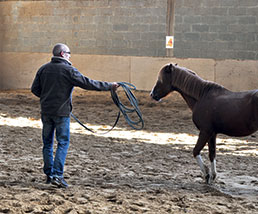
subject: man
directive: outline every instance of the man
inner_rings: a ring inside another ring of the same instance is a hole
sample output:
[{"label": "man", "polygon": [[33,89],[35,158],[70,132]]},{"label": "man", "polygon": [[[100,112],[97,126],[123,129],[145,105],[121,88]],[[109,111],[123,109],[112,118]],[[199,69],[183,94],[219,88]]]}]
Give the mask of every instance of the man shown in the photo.
[{"label": "man", "polygon": [[[69,60],[71,55],[70,50],[67,45],[59,43],[53,47],[53,56],[50,62],[42,66],[38,71],[32,85],[31,90],[33,94],[40,98],[41,112],[41,118],[43,125],[42,135],[43,143],[43,157],[44,165],[43,170],[47,177],[46,183],[51,183],[60,187],[66,188],[68,185],[64,179],[63,175],[64,171],[64,166],[70,140],[70,114],[72,110],[72,91],[75,86],[88,90],[106,91],[111,89],[115,90],[120,86],[116,83],[104,82],[89,79],[80,73],[76,68],[72,66]],[[58,143],[55,155],[53,158],[54,131],[56,130],[56,138]]]}]

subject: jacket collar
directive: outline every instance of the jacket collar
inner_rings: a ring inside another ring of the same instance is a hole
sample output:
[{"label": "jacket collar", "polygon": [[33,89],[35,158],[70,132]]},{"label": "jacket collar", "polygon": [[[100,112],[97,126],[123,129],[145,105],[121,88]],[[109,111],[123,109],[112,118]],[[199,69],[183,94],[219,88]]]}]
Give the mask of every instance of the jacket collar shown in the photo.
[{"label": "jacket collar", "polygon": [[54,56],[51,58],[51,61],[54,62],[54,61],[68,63],[70,65],[72,65],[72,63],[68,60],[62,57]]}]

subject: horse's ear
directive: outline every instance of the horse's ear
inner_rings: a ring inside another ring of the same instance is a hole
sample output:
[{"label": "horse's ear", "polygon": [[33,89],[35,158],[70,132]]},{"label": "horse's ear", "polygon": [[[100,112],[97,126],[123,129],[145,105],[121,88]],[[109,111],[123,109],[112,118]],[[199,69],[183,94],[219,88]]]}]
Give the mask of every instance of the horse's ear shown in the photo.
[{"label": "horse's ear", "polygon": [[172,69],[173,69],[173,65],[171,64],[170,64],[166,67],[165,72],[167,73],[171,73]]}]

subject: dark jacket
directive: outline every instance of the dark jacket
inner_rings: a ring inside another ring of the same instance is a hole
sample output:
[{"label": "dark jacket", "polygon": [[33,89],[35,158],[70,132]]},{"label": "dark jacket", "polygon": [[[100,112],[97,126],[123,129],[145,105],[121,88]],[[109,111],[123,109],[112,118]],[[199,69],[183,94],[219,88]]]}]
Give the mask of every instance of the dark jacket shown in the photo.
[{"label": "dark jacket", "polygon": [[73,87],[77,86],[84,89],[89,90],[106,91],[111,89],[112,83],[93,80],[90,79],[81,74],[76,68],[72,66],[70,62],[63,58],[59,57],[53,57],[50,62],[42,66],[38,71],[32,85],[31,90],[32,93],[40,98],[41,110],[41,114],[44,114],[58,116],[69,116],[72,109],[72,95]]}]

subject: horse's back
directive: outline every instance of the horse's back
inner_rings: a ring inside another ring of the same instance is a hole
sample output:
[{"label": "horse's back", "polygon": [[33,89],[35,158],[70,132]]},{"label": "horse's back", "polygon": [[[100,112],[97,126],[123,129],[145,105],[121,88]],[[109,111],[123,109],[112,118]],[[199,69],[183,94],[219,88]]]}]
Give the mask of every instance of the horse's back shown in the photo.
[{"label": "horse's back", "polygon": [[258,107],[258,90],[255,90],[254,93],[253,97],[254,101]]},{"label": "horse's back", "polygon": [[221,133],[232,136],[244,136],[254,133],[258,128],[258,90],[251,90],[253,91],[237,92],[227,92],[219,94],[207,96],[200,100],[195,109],[193,113],[193,120],[196,125],[199,129],[204,129],[211,130],[217,133]]}]

